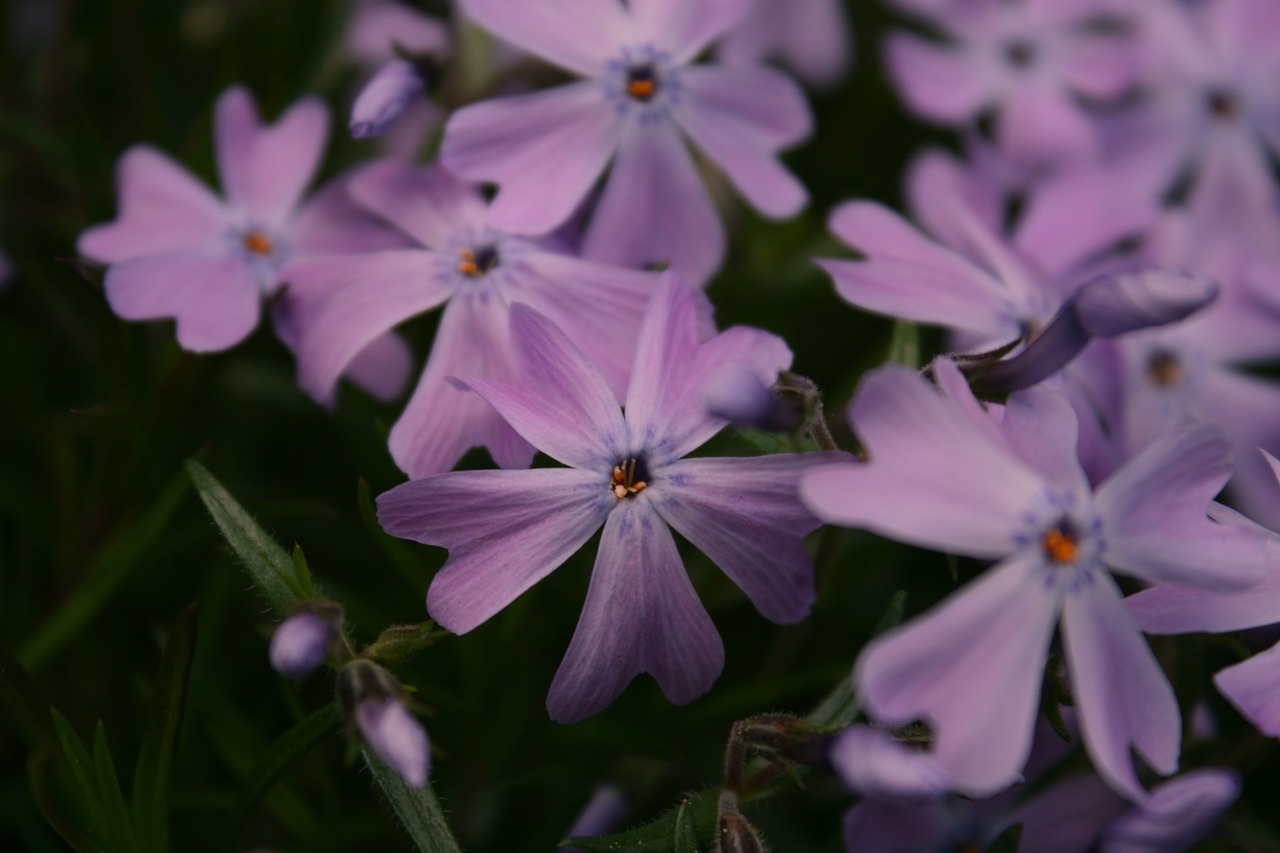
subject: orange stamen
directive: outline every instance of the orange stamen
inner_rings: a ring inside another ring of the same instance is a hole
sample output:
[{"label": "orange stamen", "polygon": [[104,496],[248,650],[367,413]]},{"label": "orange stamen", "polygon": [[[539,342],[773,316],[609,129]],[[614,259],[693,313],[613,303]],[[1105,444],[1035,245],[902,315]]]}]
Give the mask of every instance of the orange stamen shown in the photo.
[{"label": "orange stamen", "polygon": [[627,91],[628,95],[635,99],[642,100],[648,100],[653,96],[656,90],[656,85],[655,81],[647,79],[637,79],[629,82],[627,86]]},{"label": "orange stamen", "polygon": [[469,277],[477,278],[482,274],[477,263],[475,253],[469,249],[461,249],[458,253],[462,260],[458,266],[458,270]]},{"label": "orange stamen", "polygon": [[1051,561],[1058,563],[1069,563],[1075,561],[1078,551],[1076,537],[1057,528],[1054,528],[1045,533],[1042,542],[1042,548]]},{"label": "orange stamen", "polygon": [[648,485],[643,481],[636,481],[635,476],[637,465],[637,459],[632,459],[624,463],[613,467],[610,484],[614,497],[620,500],[644,490]]},{"label": "orange stamen", "polygon": [[270,239],[260,231],[254,230],[243,237],[243,246],[251,253],[262,256],[270,254],[272,249],[272,245]]}]

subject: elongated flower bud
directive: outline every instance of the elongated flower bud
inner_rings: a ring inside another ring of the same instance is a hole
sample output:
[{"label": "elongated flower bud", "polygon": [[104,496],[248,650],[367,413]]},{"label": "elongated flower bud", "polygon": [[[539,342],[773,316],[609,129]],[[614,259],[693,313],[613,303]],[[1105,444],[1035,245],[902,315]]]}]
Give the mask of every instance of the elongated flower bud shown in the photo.
[{"label": "elongated flower bud", "polygon": [[301,612],[286,619],[277,629],[271,639],[269,649],[269,659],[273,668],[281,674],[291,679],[298,680],[304,678],[317,668],[325,660],[333,630],[331,625],[313,613]]}]

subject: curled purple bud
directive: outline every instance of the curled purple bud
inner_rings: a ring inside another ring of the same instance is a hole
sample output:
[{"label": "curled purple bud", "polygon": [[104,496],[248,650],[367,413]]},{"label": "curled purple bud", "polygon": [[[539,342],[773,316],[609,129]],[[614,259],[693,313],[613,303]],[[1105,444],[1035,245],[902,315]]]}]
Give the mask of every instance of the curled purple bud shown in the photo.
[{"label": "curled purple bud", "polygon": [[386,764],[412,787],[419,788],[425,784],[429,768],[429,751],[426,733],[421,724],[399,700],[387,698],[367,698],[356,706],[354,716],[356,725],[364,741]]},{"label": "curled purple bud", "polygon": [[789,431],[799,424],[799,414],[796,407],[777,397],[764,383],[757,374],[739,365],[732,365],[719,372],[709,384],[705,396],[705,405],[709,414],[738,426],[745,426],[773,432]]},{"label": "curled purple bud", "polygon": [[383,65],[366,84],[357,97],[352,109],[350,130],[353,137],[360,138],[379,136],[386,132],[425,88],[425,82],[419,69],[412,63],[402,59],[392,59]]},{"label": "curled purple bud", "polygon": [[304,678],[317,668],[325,659],[332,633],[332,626],[311,612],[300,612],[290,617],[278,626],[270,641],[269,658],[272,667],[281,674],[291,679],[298,680]]}]

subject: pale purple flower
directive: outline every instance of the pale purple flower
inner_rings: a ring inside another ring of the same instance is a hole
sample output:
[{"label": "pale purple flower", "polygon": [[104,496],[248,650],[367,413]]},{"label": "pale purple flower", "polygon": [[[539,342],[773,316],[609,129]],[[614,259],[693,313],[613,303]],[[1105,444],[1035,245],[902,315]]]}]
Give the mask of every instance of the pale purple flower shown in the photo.
[{"label": "pale purple flower", "polygon": [[420,788],[425,784],[429,769],[429,748],[426,732],[413,714],[398,700],[392,698],[378,699],[370,698],[362,701],[355,708],[354,719],[363,740],[383,761],[412,787]]},{"label": "pale purple flower", "polygon": [[1080,96],[1101,100],[1116,98],[1135,84],[1139,70],[1134,39],[1123,30],[1092,27],[1112,4],[1101,2],[1061,2],[1057,0],[974,0],[946,5],[924,12],[932,24],[950,37],[948,42],[929,41],[900,31],[889,35],[887,46],[889,72],[909,106],[922,117],[942,124],[960,126],[973,123],[982,112],[995,112],[995,138],[1002,152],[1026,172],[1093,159],[1099,155],[1099,139],[1091,119],[1077,101]]},{"label": "pale purple flower", "polygon": [[[226,198],[216,195],[165,155],[147,146],[134,146],[123,155],[116,170],[121,212],[114,221],[88,229],[79,238],[78,249],[85,257],[109,264],[105,278],[106,299],[120,317],[135,320],[174,318],[179,344],[199,353],[226,349],[242,341],[257,325],[264,299],[279,297],[287,280],[291,291],[277,301],[277,330],[288,345],[294,338],[287,302],[298,294],[290,281],[293,264],[332,252],[363,251],[397,245],[401,240],[348,201],[340,179],[303,201],[303,194],[318,167],[328,127],[328,111],[317,99],[305,99],[292,106],[273,126],[262,126],[248,90],[236,87],[220,96],[215,111],[216,154]],[[379,396],[393,396],[407,377],[410,357],[401,340],[390,338],[372,343],[351,369]]]},{"label": "pale purple flower", "polygon": [[626,266],[666,261],[690,283],[703,284],[722,262],[725,238],[715,207],[697,175],[684,136],[709,157],[758,211],[774,219],[793,215],[806,204],[806,191],[778,161],[777,152],[804,139],[811,130],[811,115],[800,88],[782,73],[762,66],[690,65],[691,59],[740,20],[747,9],[747,0],[637,0],[625,6],[618,0],[554,0],[514,4],[501,0],[471,0],[467,8],[475,20],[502,38],[586,79],[545,91],[484,102],[459,110],[447,124],[441,151],[443,164],[462,177],[499,184],[492,211],[492,226],[512,233],[541,234],[553,229],[575,213],[612,159],[613,163],[584,238],[585,257]]},{"label": "pale purple flower", "polygon": [[269,650],[269,660],[276,671],[291,679],[300,680],[315,670],[325,659],[333,632],[332,626],[315,614],[308,612],[300,612],[290,617],[278,626],[270,641]]},{"label": "pale purple flower", "polygon": [[332,399],[336,381],[357,353],[401,322],[444,304],[431,353],[415,392],[390,433],[390,450],[398,465],[413,478],[448,471],[471,446],[485,446],[500,467],[529,467],[535,449],[482,400],[449,384],[447,376],[515,382],[518,368],[510,344],[508,317],[510,303],[520,301],[548,317],[589,354],[619,397],[625,392],[640,321],[658,278],[657,273],[618,269],[560,254],[537,242],[492,228],[489,208],[478,187],[458,179],[437,166],[420,168],[392,160],[370,166],[352,180],[351,193],[362,205],[398,227],[415,245],[411,248],[329,258],[295,267],[292,279],[304,286],[299,302],[298,383],[320,401]]},{"label": "pale purple flower", "polygon": [[1241,794],[1242,781],[1237,771],[1218,768],[1205,768],[1190,772],[1157,786],[1152,792],[1151,797],[1111,823],[1101,832],[1098,844],[1099,853],[1181,853],[1206,836],[1218,823],[1222,816]]},{"label": "pale purple flower", "polygon": [[963,793],[991,794],[1015,780],[1028,755],[1048,646],[1058,624],[1086,748],[1103,780],[1134,801],[1145,797],[1128,752],[1132,746],[1157,773],[1170,774],[1177,768],[1181,724],[1172,691],[1137,627],[1126,613],[1108,568],[1152,580],[1175,580],[1208,589],[1240,589],[1258,580],[1269,566],[1266,538],[1256,531],[1212,520],[1213,499],[1230,474],[1227,444],[1217,429],[1191,426],[1153,444],[1093,490],[1076,457],[1077,421],[1066,398],[1040,387],[1014,394],[1003,409],[982,409],[952,363],[941,359],[934,366],[940,389],[902,367],[881,369],[863,382],[849,416],[870,457],[868,463],[831,466],[807,473],[801,495],[824,520],[867,529],[914,544],[999,563],[977,580],[921,617],[872,641],[859,659],[854,677],[871,716],[893,725],[924,718],[936,732],[936,754]]},{"label": "pale purple flower", "polygon": [[421,70],[411,62],[399,58],[388,61],[365,85],[352,107],[350,126],[352,137],[361,138],[383,135],[423,92],[426,84]]},{"label": "pale purple flower", "polygon": [[716,52],[718,57],[727,63],[740,64],[758,63],[768,59],[779,59],[802,79],[813,86],[829,86],[839,82],[849,68],[853,52],[851,27],[842,0],[752,0],[749,12],[721,41]]},{"label": "pale purple flower", "polygon": [[723,645],[683,568],[670,527],[708,556],[737,584],[765,617],[786,624],[805,617],[814,599],[813,570],[801,540],[819,524],[800,503],[795,487],[801,472],[815,463],[840,458],[831,454],[784,455],[749,458],[681,458],[715,435],[725,423],[706,414],[703,402],[707,380],[730,363],[748,364],[767,382],[790,364],[791,354],[781,339],[755,329],[735,327],[704,340],[699,321],[701,296],[668,273],[645,314],[623,414],[605,376],[548,319],[519,303],[510,309],[511,337],[521,365],[521,382],[469,381],[465,384],[492,406],[531,444],[569,467],[508,471],[459,471],[412,481],[379,496],[379,520],[388,533],[450,549],[449,559],[428,590],[427,609],[434,621],[459,634],[481,625],[572,555],[603,525],[603,532],[581,619],[551,687],[547,710],[557,722],[577,721],[606,708],[638,673],[650,672],[671,701],[684,705],[708,690],[724,663]]}]

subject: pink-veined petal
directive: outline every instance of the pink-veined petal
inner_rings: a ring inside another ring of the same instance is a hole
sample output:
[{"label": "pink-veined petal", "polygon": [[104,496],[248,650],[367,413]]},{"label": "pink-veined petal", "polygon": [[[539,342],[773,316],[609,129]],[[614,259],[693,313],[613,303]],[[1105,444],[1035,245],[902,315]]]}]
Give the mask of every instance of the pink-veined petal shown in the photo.
[{"label": "pink-veined petal", "polygon": [[1223,669],[1214,676],[1214,683],[1222,694],[1251,722],[1268,737],[1280,737],[1280,646],[1274,646],[1242,662]]},{"label": "pink-veined petal", "polygon": [[992,85],[981,65],[962,50],[927,41],[901,32],[894,32],[887,37],[886,48],[889,73],[903,98],[911,109],[925,119],[946,124],[960,124],[975,116],[987,103],[992,93]]},{"label": "pink-veined petal", "polygon": [[449,549],[449,558],[432,582],[427,595],[427,609],[432,618],[453,633],[465,633],[483,623],[564,562],[593,535],[616,499],[593,473],[566,469],[536,469],[520,471],[473,471],[451,472],[404,483],[377,497],[379,523],[389,534]]},{"label": "pink-veined petal", "polygon": [[1142,635],[1122,605],[1119,591],[1109,575],[1095,572],[1092,583],[1080,587],[1068,596],[1063,612],[1064,647],[1079,720],[1087,750],[1099,775],[1116,791],[1130,800],[1141,801],[1148,795],[1137,779],[1129,749],[1134,747],[1157,773],[1167,775],[1177,770],[1180,747],[1181,725],[1177,703],[1170,685]]},{"label": "pink-veined petal", "polygon": [[351,180],[349,190],[352,197],[362,206],[381,217],[426,247],[438,250],[444,248],[451,238],[469,227],[479,229],[485,225],[487,207],[478,187],[461,180],[439,166],[418,167],[406,162],[384,160],[370,165],[360,170]]},{"label": "pink-veined petal", "polygon": [[993,794],[1017,781],[1030,751],[1041,682],[1059,606],[1058,596],[1046,586],[1042,561],[1034,557],[1022,557],[1003,562],[926,614],[870,642],[855,667],[855,680],[872,716],[888,723],[904,723],[924,717],[935,729],[934,756],[954,781],[957,790],[979,797]]},{"label": "pink-veined petal", "polygon": [[401,336],[393,332],[388,332],[376,338],[357,353],[348,366],[343,375],[381,401],[389,402],[400,396],[409,380],[414,361],[412,350]]},{"label": "pink-veined petal", "polygon": [[675,120],[689,136],[726,174],[752,205],[768,217],[783,218],[796,214],[807,201],[807,193],[797,178],[778,161],[777,150],[805,138],[811,130],[812,120],[801,89],[781,72],[764,67],[736,68],[725,66],[706,66],[687,69],[680,77],[686,91],[672,113]]},{"label": "pink-veined petal", "polygon": [[115,171],[119,211],[116,220],[88,229],[80,235],[77,248],[81,254],[99,262],[112,263],[137,257],[218,246],[226,239],[227,213],[220,199],[188,172],[165,155],[148,146],[133,146],[122,155]]},{"label": "pink-veined petal", "polygon": [[618,145],[620,121],[598,81],[583,81],[529,94],[507,97],[471,105],[453,114],[445,130],[440,157],[447,169],[469,180],[494,182],[501,186],[490,208],[490,223],[495,229],[522,234],[544,234],[567,220],[598,178]]},{"label": "pink-veined petal", "polygon": [[639,35],[666,49],[675,63],[682,64],[692,59],[710,42],[725,33],[742,20],[748,10],[750,0],[700,0],[694,3],[683,0],[629,0],[628,5]]},{"label": "pink-veined petal", "polygon": [[234,87],[220,97],[215,108],[215,138],[219,171],[226,196],[260,225],[277,225],[293,210],[316,171],[326,144],[329,119],[327,107],[317,98],[309,98],[296,102],[270,127],[261,124],[250,92],[242,87]]},{"label": "pink-veined petal", "polygon": [[802,472],[814,465],[837,461],[843,454],[816,453],[742,458],[704,458],[679,460],[661,469],[661,480],[653,482],[653,505],[668,524],[710,558],[744,592],[764,617],[780,623],[794,623],[807,615],[814,601],[813,566],[803,544],[804,537],[821,524],[800,502],[797,483]]},{"label": "pink-veined petal", "polygon": [[[289,260],[325,255],[345,254],[411,247],[409,239],[356,203],[348,192],[351,172],[329,182],[308,197],[302,204],[288,226],[286,239],[290,253]],[[282,281],[288,281],[288,259],[278,275]]]},{"label": "pink-veined petal", "polygon": [[247,337],[257,324],[261,311],[261,292],[257,274],[246,262],[234,257],[185,254],[167,254],[142,257],[113,264],[107,271],[104,284],[107,299],[113,311],[123,319],[142,320],[173,318],[176,322],[176,337],[183,348],[197,352],[210,352],[229,348]]},{"label": "pink-veined petal", "polygon": [[620,266],[638,267],[648,263],[666,263],[692,286],[702,286],[719,268],[725,252],[725,233],[714,205],[695,168],[690,154],[675,127],[667,121],[646,124],[634,123],[623,134],[616,159],[585,236],[582,252],[584,258]]},{"label": "pink-veined petal", "polygon": [[584,608],[572,640],[553,681],[546,705],[552,719],[564,723],[579,721],[606,708],[636,675],[646,672],[653,676],[670,701],[683,706],[707,691],[723,668],[724,652],[720,637],[692,586],[668,528],[640,495],[617,502],[605,525]]},{"label": "pink-veined petal", "polygon": [[1025,85],[1013,90],[1005,99],[996,122],[996,137],[1002,152],[1022,166],[1034,169],[1095,160],[1099,153],[1099,142],[1097,134],[1086,115],[1070,98],[1066,92],[1035,85]]},{"label": "pink-veined petal", "polygon": [[608,63],[632,34],[633,27],[618,0],[543,0],[513,3],[508,0],[467,0],[466,11],[474,20],[506,41],[566,69],[588,77],[597,77],[605,73]]}]

